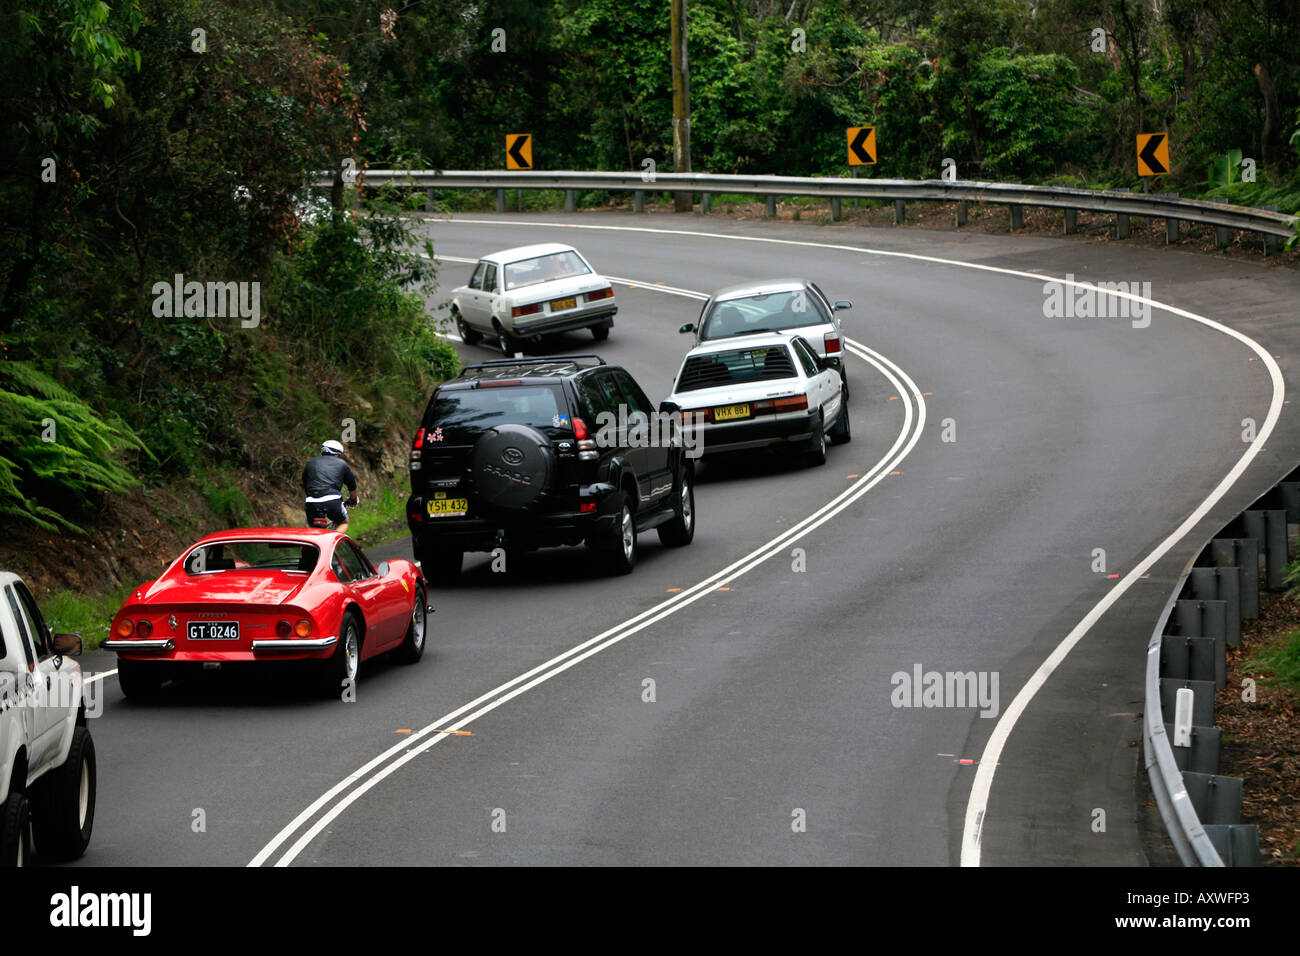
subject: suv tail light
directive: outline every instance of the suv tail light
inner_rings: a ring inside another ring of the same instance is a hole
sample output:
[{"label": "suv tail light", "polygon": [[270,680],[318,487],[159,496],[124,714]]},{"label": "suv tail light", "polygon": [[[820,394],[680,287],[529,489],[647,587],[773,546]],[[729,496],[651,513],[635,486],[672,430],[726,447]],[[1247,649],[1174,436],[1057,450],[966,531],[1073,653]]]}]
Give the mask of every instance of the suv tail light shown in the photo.
[{"label": "suv tail light", "polygon": [[421,469],[422,448],[423,440],[427,430],[422,426],[417,432],[413,442],[410,458],[410,468],[412,472]]},{"label": "suv tail light", "polygon": [[512,317],[516,317],[533,314],[539,312],[541,308],[540,304],[534,304],[525,306],[517,306],[512,308],[511,313]]},{"label": "suv tail light", "polygon": [[599,457],[596,442],[590,437],[590,433],[584,421],[576,416],[572,419],[575,438],[577,440],[578,460],[595,460]]},{"label": "suv tail light", "polygon": [[827,355],[836,354],[842,352],[842,341],[840,335],[834,332],[827,332],[824,337],[824,350]]}]

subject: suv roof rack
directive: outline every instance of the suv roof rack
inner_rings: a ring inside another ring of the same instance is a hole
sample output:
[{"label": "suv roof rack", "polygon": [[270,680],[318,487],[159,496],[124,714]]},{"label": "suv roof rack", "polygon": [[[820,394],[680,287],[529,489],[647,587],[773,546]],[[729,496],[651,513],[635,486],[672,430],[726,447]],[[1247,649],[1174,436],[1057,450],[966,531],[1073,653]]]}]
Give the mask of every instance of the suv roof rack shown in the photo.
[{"label": "suv roof rack", "polygon": [[[477,370],[491,370],[528,365],[540,365],[586,367],[593,367],[606,364],[600,356],[589,353],[582,354],[495,360],[462,367],[461,374]],[[579,359],[593,359],[594,361],[585,366],[578,362]]]}]

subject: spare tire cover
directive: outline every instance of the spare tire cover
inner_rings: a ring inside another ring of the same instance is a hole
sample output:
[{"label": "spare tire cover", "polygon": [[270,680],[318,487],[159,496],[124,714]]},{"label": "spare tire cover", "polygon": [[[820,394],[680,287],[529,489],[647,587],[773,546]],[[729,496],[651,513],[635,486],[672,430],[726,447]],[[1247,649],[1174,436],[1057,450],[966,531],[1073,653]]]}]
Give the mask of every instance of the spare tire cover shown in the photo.
[{"label": "spare tire cover", "polygon": [[483,502],[495,507],[511,509],[524,508],[536,501],[549,486],[554,468],[554,457],[548,439],[536,429],[524,425],[508,424],[494,427],[477,440],[472,457],[472,471],[476,493]]}]

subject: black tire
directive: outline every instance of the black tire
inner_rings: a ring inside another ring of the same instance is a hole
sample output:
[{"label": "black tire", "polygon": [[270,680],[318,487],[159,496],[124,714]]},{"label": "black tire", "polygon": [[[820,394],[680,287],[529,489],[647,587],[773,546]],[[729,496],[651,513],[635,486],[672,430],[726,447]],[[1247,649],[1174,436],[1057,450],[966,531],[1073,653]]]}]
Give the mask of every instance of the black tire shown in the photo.
[{"label": "black tire", "polygon": [[693,476],[690,467],[684,467],[681,482],[674,490],[676,497],[674,505],[674,518],[657,528],[659,538],[662,544],[668,547],[680,547],[690,544],[693,539],[695,527],[695,514],[693,492]]},{"label": "black tire", "polygon": [[26,795],[20,792],[12,792],[0,808],[0,868],[28,866],[31,856],[30,819],[30,805]]},{"label": "black tire", "polygon": [[521,351],[521,344],[509,333],[504,329],[498,321],[494,320],[493,325],[497,335],[497,349],[506,357],[512,357],[516,351]]},{"label": "black tire", "polygon": [[319,691],[323,697],[337,699],[341,697],[345,680],[351,678],[354,689],[359,672],[362,635],[361,627],[355,614],[346,611],[340,629],[339,639],[335,646],[333,655],[324,664],[319,681]]},{"label": "black tire", "polygon": [[835,426],[830,430],[830,440],[837,445],[849,444],[851,440],[851,424],[848,404],[845,399],[841,404],[841,410]]},{"label": "black tire", "polygon": [[429,587],[450,586],[458,579],[463,563],[463,550],[430,543],[415,544],[414,553],[420,564],[423,575]]},{"label": "black tire", "polygon": [[827,459],[827,443],[823,418],[819,417],[814,426],[813,434],[810,440],[806,457],[807,464],[814,467],[824,465]]},{"label": "black tire", "polygon": [[598,342],[604,341],[609,338],[610,328],[607,324],[600,326],[592,326],[591,330],[594,340]]},{"label": "black tire", "polygon": [[482,337],[481,333],[474,330],[468,325],[458,311],[453,311],[453,315],[458,333],[464,344],[471,346],[477,345]]},{"label": "black tire", "polygon": [[415,590],[412,617],[402,644],[396,650],[393,655],[394,659],[400,663],[407,664],[416,663],[422,657],[427,639],[427,619],[426,596],[423,586],[417,584]]},{"label": "black tire", "polygon": [[165,669],[162,665],[152,662],[131,660],[119,658],[117,666],[119,686],[125,697],[141,701],[150,701],[158,699],[167,676]]},{"label": "black tire", "polygon": [[847,403],[850,397],[850,390],[847,378],[847,371],[841,364],[840,374],[842,385],[842,396],[845,403]]},{"label": "black tire", "polygon": [[637,553],[637,538],[634,501],[631,495],[624,491],[620,513],[606,538],[596,550],[606,559],[610,572],[615,575],[624,575],[629,573],[635,568]]},{"label": "black tire", "polygon": [[32,824],[35,850],[43,860],[66,861],[81,858],[89,844],[93,828],[97,780],[95,751],[92,737],[85,726],[76,726],[73,731],[72,743],[64,763],[44,776],[38,783],[33,793]]}]

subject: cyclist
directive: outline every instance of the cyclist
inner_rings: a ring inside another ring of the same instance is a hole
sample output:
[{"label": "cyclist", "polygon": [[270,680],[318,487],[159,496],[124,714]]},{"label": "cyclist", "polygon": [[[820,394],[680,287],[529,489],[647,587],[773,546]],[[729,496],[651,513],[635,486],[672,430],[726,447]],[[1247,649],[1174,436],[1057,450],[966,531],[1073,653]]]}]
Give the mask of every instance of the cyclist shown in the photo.
[{"label": "cyclist", "polygon": [[[348,525],[347,505],[356,505],[357,480],[351,469],[342,458],[344,446],[336,440],[327,440],[321,444],[321,454],[307,461],[302,477],[302,485],[306,496],[304,504],[308,527],[329,527],[331,521],[339,532],[346,533]],[[349,489],[349,497],[345,503],[340,490],[344,485]]]}]

